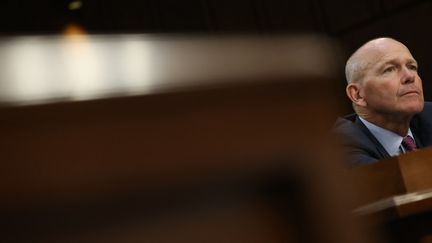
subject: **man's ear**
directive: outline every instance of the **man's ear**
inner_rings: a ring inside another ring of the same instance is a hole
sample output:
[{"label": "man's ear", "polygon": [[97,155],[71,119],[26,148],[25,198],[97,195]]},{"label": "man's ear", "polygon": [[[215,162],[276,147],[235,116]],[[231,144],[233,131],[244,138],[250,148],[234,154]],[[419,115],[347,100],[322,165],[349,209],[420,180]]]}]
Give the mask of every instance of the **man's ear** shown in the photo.
[{"label": "man's ear", "polygon": [[357,106],[361,106],[363,107],[367,105],[367,103],[363,96],[362,91],[361,93],[361,88],[360,84],[356,83],[351,83],[347,85],[346,90],[347,95],[353,103],[357,105]]}]

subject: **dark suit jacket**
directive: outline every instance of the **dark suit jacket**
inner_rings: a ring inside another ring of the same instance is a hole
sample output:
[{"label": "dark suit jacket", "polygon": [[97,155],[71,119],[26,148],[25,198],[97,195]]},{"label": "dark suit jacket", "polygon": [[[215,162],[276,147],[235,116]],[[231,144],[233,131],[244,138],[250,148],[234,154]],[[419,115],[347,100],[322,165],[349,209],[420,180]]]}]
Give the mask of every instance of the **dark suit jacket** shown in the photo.
[{"label": "dark suit jacket", "polygon": [[[335,132],[341,137],[342,147],[347,155],[352,165],[363,165],[375,162],[390,156],[384,148],[361,121],[356,114],[352,114],[343,118],[338,118],[334,127]],[[412,132],[415,138],[418,147],[432,146],[432,102],[426,102],[422,112],[415,115],[411,121],[410,126]]]}]

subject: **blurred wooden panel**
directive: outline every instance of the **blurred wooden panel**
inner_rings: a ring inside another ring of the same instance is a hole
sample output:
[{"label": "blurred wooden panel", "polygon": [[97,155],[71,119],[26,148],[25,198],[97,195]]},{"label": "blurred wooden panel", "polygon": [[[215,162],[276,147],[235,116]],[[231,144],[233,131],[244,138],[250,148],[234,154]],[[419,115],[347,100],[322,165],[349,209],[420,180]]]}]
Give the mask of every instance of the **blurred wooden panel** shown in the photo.
[{"label": "blurred wooden panel", "polygon": [[[327,134],[336,116],[338,104],[333,73],[335,46],[321,38],[292,37],[257,39],[249,37],[243,38],[172,38],[154,37],[151,45],[148,65],[136,65],[146,70],[158,69],[157,75],[140,74],[136,79],[110,66],[101,69],[104,73],[86,76],[97,61],[66,76],[51,76],[52,83],[71,78],[82,79],[76,89],[64,89],[60,97],[47,86],[40,87],[37,99],[28,100],[26,96],[2,93],[3,105],[0,111],[1,157],[0,184],[2,224],[6,241],[25,242],[142,242],[182,242],[364,242],[369,235],[363,232],[350,215],[349,191],[341,172],[342,164]],[[128,36],[119,36],[107,40],[100,38],[84,40],[88,47],[98,47],[104,50],[102,58],[118,57],[116,46]],[[27,84],[33,84],[32,76],[10,75]],[[117,72],[125,74],[124,79],[113,83],[112,75],[122,77]],[[59,65],[76,56],[59,58]],[[142,36],[133,36],[140,46]],[[89,77],[100,80],[97,87]],[[139,86],[140,82],[151,82],[148,86]],[[55,38],[47,40],[49,44],[57,43]],[[27,87],[14,86],[28,93]],[[7,57],[14,58],[13,51]],[[128,59],[119,59],[130,64]],[[85,96],[76,95],[83,91]]]},{"label": "blurred wooden panel", "polygon": [[[0,39],[1,64],[0,69],[0,102],[7,104],[33,104],[60,101],[68,101],[85,100],[118,96],[139,95],[189,89],[198,86],[203,87],[225,85],[230,82],[248,82],[256,79],[299,77],[303,75],[328,77],[336,71],[336,60],[329,59],[337,49],[324,38],[308,35],[295,37],[281,36],[273,38],[267,37],[255,38],[251,36],[227,36],[219,38],[210,36],[199,36],[191,37],[179,35],[164,36],[150,35],[84,35],[11,37]],[[323,44],[315,45],[318,41]],[[315,52],[314,57],[309,56]]]}]

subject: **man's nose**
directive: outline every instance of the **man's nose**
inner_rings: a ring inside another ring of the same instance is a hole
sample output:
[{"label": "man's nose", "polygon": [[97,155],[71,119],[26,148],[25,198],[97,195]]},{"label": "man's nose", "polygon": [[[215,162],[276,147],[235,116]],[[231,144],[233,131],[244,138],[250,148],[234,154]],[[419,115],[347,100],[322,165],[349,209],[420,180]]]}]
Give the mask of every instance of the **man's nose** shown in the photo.
[{"label": "man's nose", "polygon": [[405,83],[409,83],[414,82],[416,74],[416,71],[413,70],[407,67],[404,67],[403,70],[402,82]]}]

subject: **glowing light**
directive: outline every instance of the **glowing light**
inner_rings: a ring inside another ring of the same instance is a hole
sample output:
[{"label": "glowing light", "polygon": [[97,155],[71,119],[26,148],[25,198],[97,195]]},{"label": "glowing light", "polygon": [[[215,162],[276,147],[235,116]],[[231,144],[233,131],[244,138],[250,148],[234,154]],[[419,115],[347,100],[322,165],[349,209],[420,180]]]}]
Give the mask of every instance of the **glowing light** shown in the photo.
[{"label": "glowing light", "polygon": [[69,39],[80,39],[85,38],[86,34],[86,31],[79,25],[73,23],[66,25],[63,31],[64,38],[65,37]]},{"label": "glowing light", "polygon": [[83,5],[81,1],[73,1],[69,3],[68,8],[68,9],[72,11],[77,10],[79,10],[82,6]]}]

